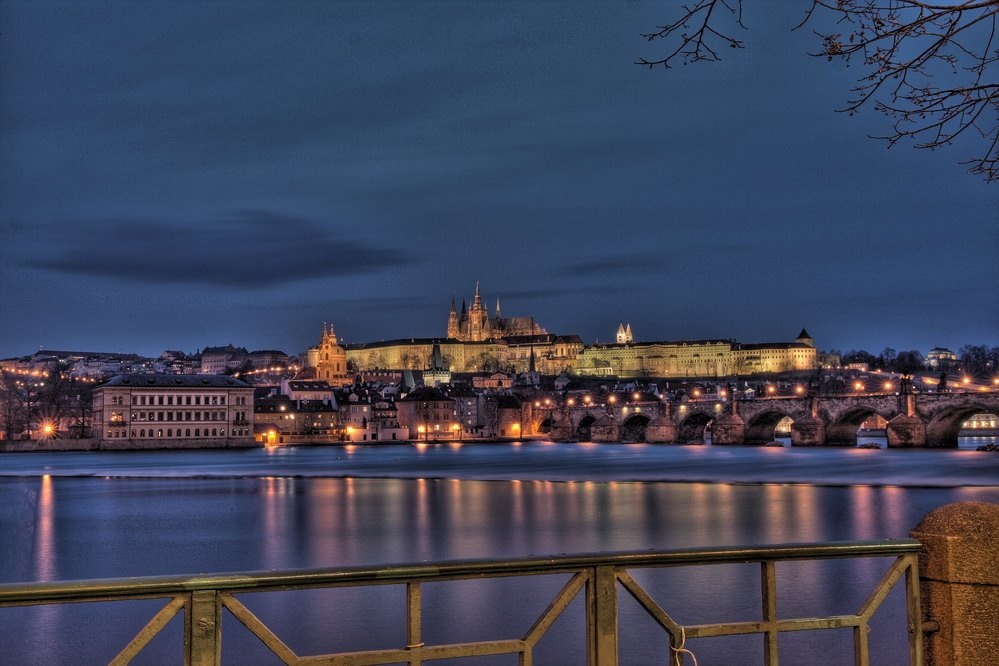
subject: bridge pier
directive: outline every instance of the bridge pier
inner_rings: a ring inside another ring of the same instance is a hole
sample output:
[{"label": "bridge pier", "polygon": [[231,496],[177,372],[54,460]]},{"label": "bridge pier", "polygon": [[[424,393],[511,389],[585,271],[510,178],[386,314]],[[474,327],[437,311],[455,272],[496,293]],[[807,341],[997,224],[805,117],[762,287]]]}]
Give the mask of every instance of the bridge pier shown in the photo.
[{"label": "bridge pier", "polygon": [[744,420],[737,414],[737,402],[734,398],[730,401],[731,409],[730,413],[720,416],[713,422],[711,432],[713,445],[742,445],[746,444],[746,426]]},{"label": "bridge pier", "polygon": [[793,422],[791,429],[791,442],[792,446],[826,446],[825,428],[825,424],[823,420],[815,415],[808,417],[803,417]]},{"label": "bridge pier", "polygon": [[646,427],[646,441],[650,443],[666,443],[671,444],[677,442],[678,430],[677,424],[666,414],[649,423]]},{"label": "bridge pier", "polygon": [[811,397],[810,412],[808,416],[798,418],[792,423],[791,432],[792,446],[822,446],[826,445],[825,430],[825,422],[818,416],[818,397]]},{"label": "bridge pier", "polygon": [[591,440],[596,443],[612,443],[621,441],[621,437],[620,426],[611,414],[606,414],[598,419],[590,426]]}]

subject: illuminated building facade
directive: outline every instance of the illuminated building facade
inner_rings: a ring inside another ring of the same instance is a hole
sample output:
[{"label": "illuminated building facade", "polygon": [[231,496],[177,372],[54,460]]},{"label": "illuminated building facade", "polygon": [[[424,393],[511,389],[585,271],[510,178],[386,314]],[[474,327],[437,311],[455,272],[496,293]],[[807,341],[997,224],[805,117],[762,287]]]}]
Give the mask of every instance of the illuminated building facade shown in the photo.
[{"label": "illuminated building facade", "polygon": [[218,375],[174,375],[133,374],[117,376],[93,391],[93,429],[102,449],[125,448],[220,448],[253,446],[252,425],[254,410],[254,392],[251,386],[233,377]]}]

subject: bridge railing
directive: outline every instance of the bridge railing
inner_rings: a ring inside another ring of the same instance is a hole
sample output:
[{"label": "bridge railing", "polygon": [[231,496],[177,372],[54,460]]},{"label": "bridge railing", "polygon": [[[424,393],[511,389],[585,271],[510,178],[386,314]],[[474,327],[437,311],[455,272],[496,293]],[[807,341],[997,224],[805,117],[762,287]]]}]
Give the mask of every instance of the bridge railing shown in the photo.
[{"label": "bridge railing", "polygon": [[[667,634],[669,665],[683,666],[686,639],[755,634],[762,636],[764,664],[778,665],[778,635],[783,632],[852,628],[855,665],[869,664],[867,624],[894,586],[904,578],[908,623],[909,664],[923,664],[918,573],[919,540],[899,540],[587,554],[543,558],[529,557],[499,560],[472,560],[390,566],[225,574],[190,577],[153,577],[0,585],[0,607],[163,598],[168,601],[110,663],[127,665],[178,613],[184,613],[184,664],[213,665],[221,663],[222,613],[226,609],[285,664],[318,663],[351,665],[400,663],[417,664],[430,660],[516,653],[522,665],[531,665],[536,644],[576,597],[584,595],[587,664],[615,666],[618,662],[618,594],[623,588]],[[360,587],[374,585],[405,585],[406,644],[379,650],[305,656],[297,654],[239,600],[239,594],[322,588]],[[504,640],[426,645],[423,639],[422,584],[433,582],[567,573],[570,577],[525,634]],[[723,623],[680,625],[630,574],[631,569],[759,563],[763,619]],[[856,614],[810,617],[780,618],[777,611],[777,562],[870,557],[895,559]]]}]

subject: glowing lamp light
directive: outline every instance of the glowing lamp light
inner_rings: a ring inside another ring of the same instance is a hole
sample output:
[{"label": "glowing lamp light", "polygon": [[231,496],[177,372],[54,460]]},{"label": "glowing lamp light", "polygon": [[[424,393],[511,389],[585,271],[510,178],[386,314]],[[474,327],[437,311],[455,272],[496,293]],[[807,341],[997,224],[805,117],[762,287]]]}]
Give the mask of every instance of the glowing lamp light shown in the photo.
[{"label": "glowing lamp light", "polygon": [[638,392],[634,392],[632,395],[632,399],[636,401],[638,401],[640,398],[640,393]]},{"label": "glowing lamp light", "polygon": [[863,383],[858,381],[854,383],[854,389],[858,391],[862,391],[865,388]]},{"label": "glowing lamp light", "polygon": [[[546,398],[544,401],[544,402],[546,406],[550,406],[551,404],[551,400],[550,398]],[[996,383],[999,384],[999,379],[998,380],[997,378]]]},{"label": "glowing lamp light", "polygon": [[768,394],[772,394],[776,393],[776,387],[775,387],[771,385],[767,387],[767,392]]},{"label": "glowing lamp light", "polygon": [[43,432],[46,436],[50,436],[54,433],[55,429],[54,425],[51,423],[45,423],[42,428]]},{"label": "glowing lamp light", "polygon": [[534,404],[535,407],[540,407],[540,401],[535,401]]},{"label": "glowing lamp light", "polygon": [[888,391],[892,390],[893,386],[891,382],[885,382],[883,386],[886,391]]},{"label": "glowing lamp light", "polygon": [[970,384],[971,380],[970,377],[966,376],[962,378],[962,382],[965,386],[966,385]]},{"label": "glowing lamp light", "polygon": [[692,392],[693,397],[696,398],[700,397],[701,393],[700,390],[696,389],[695,388]]},{"label": "glowing lamp light", "polygon": [[795,393],[799,395],[803,394],[804,392],[804,388],[799,385],[795,387]]},{"label": "glowing lamp light", "polygon": [[727,390],[723,389],[720,392],[720,396],[724,398],[725,397],[727,397]]},{"label": "glowing lamp light", "polygon": [[589,395],[585,395],[583,399],[584,403],[588,405],[590,404],[592,400],[590,396]]},{"label": "glowing lamp light", "polygon": [[426,431],[426,427],[423,425],[419,425],[417,429],[419,433],[425,433]]},{"label": "glowing lamp light", "polygon": [[571,398],[567,400],[567,404],[568,406],[572,406],[575,404],[575,400]]},{"label": "glowing lamp light", "polygon": [[616,403],[617,399],[616,396],[612,395],[608,397],[608,402],[612,404]]}]

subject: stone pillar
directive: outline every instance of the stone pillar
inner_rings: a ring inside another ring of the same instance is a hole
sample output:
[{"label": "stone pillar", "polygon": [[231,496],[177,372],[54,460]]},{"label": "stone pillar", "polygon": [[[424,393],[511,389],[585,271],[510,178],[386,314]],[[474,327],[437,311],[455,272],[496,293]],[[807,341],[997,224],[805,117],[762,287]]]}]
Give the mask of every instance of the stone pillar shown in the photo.
[{"label": "stone pillar", "polygon": [[734,397],[730,402],[731,408],[731,412],[720,417],[712,423],[712,445],[741,445],[745,444],[746,427],[744,422],[739,416],[737,412],[737,403]]},{"label": "stone pillar", "polygon": [[564,442],[568,442],[572,441],[575,435],[571,420],[566,416],[558,420],[553,424],[550,433],[550,437],[553,441]]},{"label": "stone pillar", "polygon": [[888,421],[887,430],[888,448],[913,447],[922,447],[926,445],[926,426],[918,416],[901,414]]},{"label": "stone pillar", "polygon": [[793,422],[791,429],[792,446],[822,446],[826,444],[825,433],[825,423],[818,415],[818,399],[814,396],[811,401],[811,407],[809,416],[803,417]]},{"label": "stone pillar", "polygon": [[591,426],[591,441],[602,443],[620,442],[620,427],[614,418],[609,414],[603,416],[595,421]]},{"label": "stone pillar", "polygon": [[674,443],[677,441],[678,429],[676,422],[671,418],[671,407],[669,401],[663,403],[663,411],[661,415],[649,423],[646,427],[646,442],[651,443]]},{"label": "stone pillar", "polygon": [[919,560],[920,590],[924,621],[938,624],[940,629],[924,634],[924,650],[927,666],[999,664],[999,565],[999,504],[967,502],[943,506],[928,513],[910,534],[923,545]]}]

